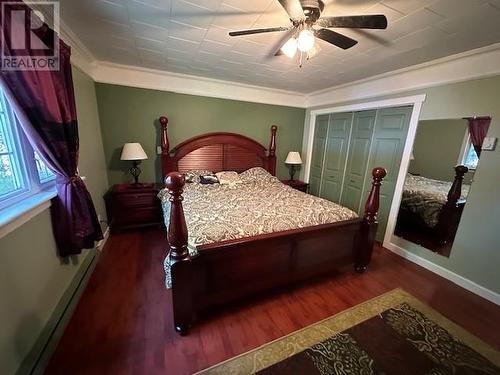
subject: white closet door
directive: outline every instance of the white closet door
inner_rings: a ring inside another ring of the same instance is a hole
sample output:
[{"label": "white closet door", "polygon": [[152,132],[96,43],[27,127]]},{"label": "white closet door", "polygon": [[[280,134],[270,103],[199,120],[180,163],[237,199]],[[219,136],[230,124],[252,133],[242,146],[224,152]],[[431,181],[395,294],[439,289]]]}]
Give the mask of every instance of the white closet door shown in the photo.
[{"label": "white closet door", "polygon": [[310,174],[309,180],[310,186],[310,193],[318,197],[321,185],[323,162],[324,158],[326,141],[328,129],[329,115],[325,115],[317,116],[316,120],[312,156]]},{"label": "white closet door", "polygon": [[371,146],[372,138],[375,126],[376,110],[357,112],[354,115],[348,155],[346,171],[343,186],[342,193],[340,201],[342,205],[351,209],[356,212],[361,213],[363,191]]},{"label": "white closet door", "polygon": [[397,180],[402,156],[405,143],[412,111],[412,106],[407,107],[389,108],[378,110],[375,126],[375,130],[368,163],[367,176],[364,187],[363,196],[365,201],[371,188],[371,170],[375,167],[381,166],[386,169],[387,175],[384,179],[381,187],[380,202],[378,217],[379,224],[377,234],[377,239],[382,240],[385,230]]},{"label": "white closet door", "polygon": [[348,113],[334,114],[330,115],[324,160],[322,174],[322,178],[319,196],[335,202],[340,202],[346,164],[348,146],[353,116],[353,112]]}]

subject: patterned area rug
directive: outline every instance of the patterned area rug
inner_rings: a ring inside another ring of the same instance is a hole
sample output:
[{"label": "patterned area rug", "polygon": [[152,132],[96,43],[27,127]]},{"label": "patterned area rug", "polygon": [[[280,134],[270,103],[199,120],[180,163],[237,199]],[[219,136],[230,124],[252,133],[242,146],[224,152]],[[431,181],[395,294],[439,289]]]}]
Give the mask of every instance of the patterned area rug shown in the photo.
[{"label": "patterned area rug", "polygon": [[401,289],[396,289],[289,335],[199,372],[204,375],[215,374],[325,374],[419,374],[434,375],[449,374],[500,374],[500,353]]}]

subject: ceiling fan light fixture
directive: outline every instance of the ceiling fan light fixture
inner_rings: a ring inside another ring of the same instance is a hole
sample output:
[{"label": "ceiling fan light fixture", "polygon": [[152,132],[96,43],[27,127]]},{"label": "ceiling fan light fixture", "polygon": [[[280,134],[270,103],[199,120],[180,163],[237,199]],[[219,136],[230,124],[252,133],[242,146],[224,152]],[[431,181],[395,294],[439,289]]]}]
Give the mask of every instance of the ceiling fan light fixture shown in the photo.
[{"label": "ceiling fan light fixture", "polygon": [[311,49],[307,52],[307,58],[308,60],[313,58],[317,56],[320,52],[321,51],[321,47],[320,47],[318,42],[315,42],[315,43]]},{"label": "ceiling fan light fixture", "polygon": [[281,50],[288,58],[293,58],[296,53],[297,49],[298,43],[297,39],[295,37],[291,37],[281,48]]},{"label": "ceiling fan light fixture", "polygon": [[297,48],[302,52],[307,52],[313,47],[315,43],[315,39],[314,35],[310,30],[306,29],[303,29],[299,34],[299,35],[297,43]]}]

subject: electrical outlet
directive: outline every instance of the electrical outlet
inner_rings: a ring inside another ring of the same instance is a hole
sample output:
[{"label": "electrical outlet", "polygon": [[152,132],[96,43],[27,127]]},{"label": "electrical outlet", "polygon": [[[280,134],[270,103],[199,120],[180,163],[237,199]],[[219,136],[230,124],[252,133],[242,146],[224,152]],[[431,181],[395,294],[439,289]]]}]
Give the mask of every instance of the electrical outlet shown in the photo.
[{"label": "electrical outlet", "polygon": [[494,151],[496,147],[497,139],[498,138],[492,137],[485,137],[482,146],[482,150],[490,151]]},{"label": "electrical outlet", "polygon": [[162,147],[160,146],[156,146],[156,151],[158,155],[162,154]]}]

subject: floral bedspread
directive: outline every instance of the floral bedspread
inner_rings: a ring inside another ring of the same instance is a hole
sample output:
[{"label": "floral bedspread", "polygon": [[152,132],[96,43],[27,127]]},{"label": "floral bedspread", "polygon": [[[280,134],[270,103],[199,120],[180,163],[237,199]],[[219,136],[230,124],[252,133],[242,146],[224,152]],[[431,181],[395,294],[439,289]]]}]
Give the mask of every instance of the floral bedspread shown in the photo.
[{"label": "floral bedspread", "polygon": [[[421,176],[415,176],[408,173],[404,185],[401,206],[420,216],[430,228],[434,228],[438,222],[440,212],[447,199],[447,195],[451,187],[452,183],[428,178]],[[462,184],[462,198],[465,199],[469,191],[470,185]]]}]

